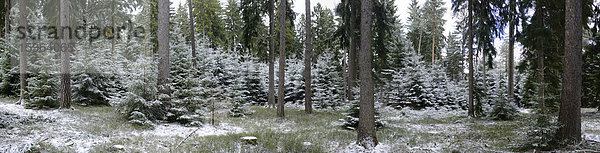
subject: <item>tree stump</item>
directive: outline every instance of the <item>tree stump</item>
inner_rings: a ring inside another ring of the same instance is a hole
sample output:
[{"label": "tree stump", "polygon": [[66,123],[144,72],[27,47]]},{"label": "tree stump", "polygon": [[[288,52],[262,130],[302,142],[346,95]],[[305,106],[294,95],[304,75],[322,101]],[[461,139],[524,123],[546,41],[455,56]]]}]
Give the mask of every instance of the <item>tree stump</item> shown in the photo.
[{"label": "tree stump", "polygon": [[257,137],[249,136],[244,136],[246,137],[241,137],[242,142],[245,144],[255,145],[259,144],[257,142]]}]

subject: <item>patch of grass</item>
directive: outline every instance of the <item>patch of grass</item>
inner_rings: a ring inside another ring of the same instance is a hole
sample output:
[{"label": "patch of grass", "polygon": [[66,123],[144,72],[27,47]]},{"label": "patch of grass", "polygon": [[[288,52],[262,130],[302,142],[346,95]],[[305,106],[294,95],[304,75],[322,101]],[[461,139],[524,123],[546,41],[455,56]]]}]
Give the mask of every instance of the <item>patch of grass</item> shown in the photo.
[{"label": "patch of grass", "polygon": [[[355,131],[344,130],[340,127],[333,125],[334,122],[343,117],[340,112],[330,112],[314,111],[313,114],[305,114],[303,110],[286,109],[286,118],[277,118],[275,109],[260,107],[251,107],[255,114],[241,118],[220,118],[226,120],[230,123],[245,129],[246,133],[225,135],[226,136],[219,136],[193,137],[177,149],[182,151],[205,152],[327,152],[332,148],[329,148],[331,142],[337,142],[343,144],[351,143],[356,138]],[[258,138],[258,145],[254,146],[243,143],[240,138],[246,136],[253,136]]]},{"label": "patch of grass", "polygon": [[113,107],[106,106],[94,107],[87,107],[75,106],[76,110],[67,112],[85,121],[79,124],[77,124],[77,128],[85,131],[95,135],[108,136],[115,134],[115,131],[119,132],[127,131],[131,131],[135,130],[135,127],[128,123],[125,117],[117,112]]}]

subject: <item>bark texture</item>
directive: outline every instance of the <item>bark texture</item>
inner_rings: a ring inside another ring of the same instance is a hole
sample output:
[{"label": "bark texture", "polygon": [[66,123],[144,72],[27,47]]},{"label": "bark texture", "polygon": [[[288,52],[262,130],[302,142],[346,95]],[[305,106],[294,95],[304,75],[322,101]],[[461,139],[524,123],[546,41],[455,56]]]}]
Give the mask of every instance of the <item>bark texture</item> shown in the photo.
[{"label": "bark texture", "polygon": [[286,1],[288,0],[280,0],[279,15],[280,35],[279,39],[280,44],[279,49],[279,70],[278,75],[279,79],[278,86],[278,101],[277,114],[280,118],[285,116],[284,109],[284,102],[285,104],[284,98],[285,86],[284,88],[285,82],[285,66],[286,62],[285,60],[286,34],[285,36],[286,26]]},{"label": "bark texture", "polygon": [[372,0],[362,0],[361,14],[362,18],[360,32],[361,30],[361,43],[359,60],[360,64],[360,77],[361,81],[360,92],[360,104],[358,132],[358,138],[357,142],[362,145],[366,148],[370,148],[375,147],[378,143],[376,135],[375,124],[374,101],[374,93],[372,75],[372,59],[371,38],[372,28],[371,30],[372,20]]},{"label": "bark texture", "polygon": [[309,114],[313,113],[312,112],[312,101],[311,96],[312,98],[311,77],[311,71],[312,47],[311,18],[310,0],[306,0],[306,14],[305,21],[306,19],[305,30],[306,37],[305,40],[305,72],[305,112]]},{"label": "bark texture", "polygon": [[[61,33],[62,37],[61,42],[61,71],[60,75],[61,77],[61,98],[60,109],[67,109],[71,108],[71,96],[70,61],[70,54],[71,50],[70,41],[70,37],[71,33],[67,28],[66,30],[61,28]],[[69,12],[70,0],[60,0],[60,26],[65,27],[70,26],[70,17]]]},{"label": "bark texture", "polygon": [[515,20],[514,13],[516,12],[515,7],[515,0],[510,0],[509,7],[510,7],[509,24],[509,43],[508,62],[507,66],[508,72],[508,100],[509,102],[513,102],[514,90],[514,45],[515,39],[514,35],[515,25],[516,21]]},{"label": "bark texture", "polygon": [[355,34],[356,28],[355,23],[356,19],[356,12],[358,11],[357,7],[354,6],[352,2],[350,2],[351,4],[350,16],[349,31],[349,43],[350,49],[349,47],[348,70],[348,91],[347,95],[349,100],[355,100],[354,96],[352,92],[353,88],[356,86],[357,66],[357,42]]},{"label": "bark texture", "polygon": [[[169,13],[169,7],[170,3],[169,0],[159,0],[158,8],[159,6],[158,15],[158,54],[159,58],[158,73],[158,78],[159,94],[170,95],[170,91],[168,86],[169,82],[170,69],[169,48],[169,22],[170,18]],[[167,99],[161,99],[161,101],[166,102],[170,101]]]},{"label": "bark texture", "polygon": [[[20,76],[19,74],[20,86],[20,99],[18,99],[22,102],[25,98],[25,92],[27,85],[27,80],[26,82],[27,76],[27,40],[25,37],[24,39],[20,39],[19,58],[19,68]],[[25,27],[27,26],[27,16],[26,11],[20,11],[20,16],[19,25]],[[19,10],[26,10],[26,4],[23,4],[27,1],[21,1],[22,5],[19,5]],[[10,28],[6,28],[7,30],[6,34],[9,34],[8,29]],[[8,22],[8,19],[4,21]],[[5,37],[8,38],[8,35]],[[5,2],[8,3],[10,2]],[[7,13],[9,12],[8,10]]]},{"label": "bark texture", "polygon": [[564,140],[568,140],[577,142],[581,140],[581,114],[580,107],[581,103],[582,69],[582,5],[580,0],[566,0],[565,33],[565,50],[564,63],[563,84],[559,117],[559,121],[563,126],[559,131],[559,137]]},{"label": "bark texture", "polygon": [[190,39],[191,43],[190,43],[192,51],[192,63],[194,68],[198,67],[197,66],[196,57],[196,47],[195,30],[195,26],[193,12],[193,7],[192,0],[188,0],[188,9],[189,15],[190,29]]},{"label": "bark texture", "polygon": [[472,117],[476,117],[474,115],[473,100],[474,102],[474,90],[473,92],[474,84],[474,79],[473,58],[473,11],[472,0],[469,0],[468,3],[468,32],[469,36],[468,41],[469,53],[468,57],[469,67],[469,79],[469,93],[468,112],[468,116]]},{"label": "bark texture", "polygon": [[269,21],[270,19],[269,28],[269,58],[269,73],[268,80],[269,78],[268,97],[268,103],[269,107],[274,108],[275,108],[275,99],[274,78],[274,62],[275,42],[275,23],[274,25],[275,19],[274,8],[275,6],[274,1],[276,0],[269,0],[269,6],[270,4],[269,11]]}]

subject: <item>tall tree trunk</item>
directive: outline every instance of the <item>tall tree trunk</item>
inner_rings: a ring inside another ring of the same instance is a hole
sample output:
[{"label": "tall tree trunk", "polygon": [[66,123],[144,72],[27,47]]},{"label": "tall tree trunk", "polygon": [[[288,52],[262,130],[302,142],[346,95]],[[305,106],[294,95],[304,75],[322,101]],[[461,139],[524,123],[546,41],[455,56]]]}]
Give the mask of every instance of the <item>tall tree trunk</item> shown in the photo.
[{"label": "tall tree trunk", "polygon": [[431,63],[434,64],[435,60],[435,45],[436,41],[435,43],[436,37],[435,38],[436,27],[438,26],[434,26],[432,36],[432,50],[431,59]]},{"label": "tall tree trunk", "polygon": [[115,53],[116,35],[116,29],[114,15],[115,17],[115,1],[113,0],[111,2],[111,28],[114,28],[110,30],[110,34],[112,34],[111,45],[111,60],[115,61],[114,60]]},{"label": "tall tree trunk", "polygon": [[[67,109],[71,108],[71,97],[70,62],[70,50],[71,52],[70,39],[71,31],[66,31],[70,29],[60,29],[62,35],[61,44],[62,47],[61,50],[61,99],[60,108]],[[70,0],[60,0],[60,21],[61,27],[65,27],[70,26],[70,17],[69,12]]]},{"label": "tall tree trunk", "polygon": [[286,48],[286,14],[286,6],[287,0],[280,0],[279,14],[280,32],[279,30],[280,35],[279,39],[280,43],[279,50],[279,70],[278,77],[279,75],[278,92],[278,104],[277,113],[279,117],[284,117],[285,115],[284,110],[284,106],[285,100],[284,102],[285,91],[284,87],[285,83],[285,66],[286,62],[285,60],[286,54],[285,56]]},{"label": "tall tree trunk", "polygon": [[[343,85],[344,89],[344,97],[346,97],[348,96],[349,89],[348,86],[348,81],[347,64],[347,59],[348,51],[347,49],[343,55],[342,64],[342,68],[344,83]],[[344,103],[345,103],[347,99],[345,98],[344,99]],[[600,110],[600,107],[599,108]]]},{"label": "tall tree trunk", "polygon": [[[536,43],[538,48],[536,51],[537,57],[537,69],[538,73],[537,74],[538,92],[537,94],[538,98],[537,100],[540,108],[543,113],[546,113],[545,107],[544,88],[544,65],[543,61],[544,55],[544,43],[542,39],[537,39]],[[537,13],[533,16],[537,15],[534,22],[539,25],[544,25],[543,17],[542,17],[541,13]],[[541,3],[536,1],[536,10],[542,10],[542,5],[539,4]]]},{"label": "tall tree trunk", "polygon": [[305,28],[305,32],[306,36],[305,41],[305,73],[305,112],[309,114],[313,113],[312,112],[312,103],[311,96],[312,98],[311,77],[311,69],[312,47],[312,33],[311,28],[312,26],[311,21],[311,17],[310,0],[306,0],[306,5],[305,3],[306,9],[306,14],[305,21],[306,19]]},{"label": "tall tree trunk", "polygon": [[9,38],[10,30],[10,16],[11,4],[11,0],[5,0],[4,3],[5,7],[4,22],[5,20],[4,27],[4,37],[5,39]]},{"label": "tall tree trunk", "polygon": [[474,79],[473,58],[473,11],[472,0],[469,0],[468,5],[468,31],[469,37],[468,39],[469,55],[468,59],[469,63],[469,91],[468,115],[468,116],[473,117],[474,117],[474,107],[473,109],[474,93],[473,89],[474,87]]},{"label": "tall tree trunk", "polygon": [[[169,13],[169,7],[170,3],[169,0],[159,0],[158,20],[158,52],[159,59],[158,70],[158,78],[159,94],[170,95],[170,90],[168,86],[169,82],[170,69],[169,48],[169,22],[170,18]],[[169,99],[159,99],[164,102],[169,102]]]},{"label": "tall tree trunk", "polygon": [[351,100],[355,100],[352,89],[356,86],[357,66],[357,42],[355,33],[356,29],[355,25],[356,17],[356,13],[358,9],[358,8],[353,5],[351,1],[350,4],[351,8],[350,12],[349,33],[349,43],[350,49],[349,47],[348,72],[348,99]]},{"label": "tall tree trunk", "polygon": [[359,60],[360,64],[360,77],[361,81],[360,92],[360,103],[358,133],[358,138],[357,142],[361,144],[366,148],[372,148],[378,145],[378,141],[376,135],[375,125],[374,100],[374,93],[372,75],[372,59],[371,38],[372,12],[372,0],[362,0],[361,6],[362,17],[360,27],[361,35],[361,43]]},{"label": "tall tree trunk", "polygon": [[581,140],[581,115],[580,106],[581,104],[582,76],[582,5],[580,0],[566,0],[566,1],[565,48],[563,82],[560,111],[559,116],[559,121],[563,126],[559,131],[559,137],[564,140],[568,140],[577,142]]},{"label": "tall tree trunk", "polygon": [[269,58],[269,73],[268,80],[269,78],[268,97],[268,103],[269,107],[274,108],[275,108],[275,99],[274,78],[274,62],[275,42],[275,19],[274,8],[275,6],[274,1],[276,0],[269,0],[270,5],[269,10],[269,21],[270,19],[269,28]]},{"label": "tall tree trunk", "polygon": [[514,36],[516,19],[514,13],[516,12],[515,7],[515,0],[510,0],[510,4],[509,29],[509,42],[508,63],[508,67],[507,65],[508,71],[508,100],[509,102],[513,102],[514,90],[514,46],[515,38]]},{"label": "tall tree trunk", "polygon": [[[537,53],[538,67],[538,90],[538,102],[543,113],[544,112],[545,114],[545,95],[544,91],[545,87],[544,82],[544,60],[544,53],[543,49],[539,49]],[[544,43],[540,41],[539,41],[540,44]]]},{"label": "tall tree trunk", "polygon": [[[190,43],[192,51],[192,63],[194,68],[198,67],[197,66],[197,64],[196,59],[197,61],[196,54],[196,46],[195,31],[195,27],[193,11],[193,5],[192,0],[188,0],[188,9],[189,15],[190,29],[190,39],[191,43]],[[235,46],[232,48],[235,49]],[[234,43],[235,45],[235,42]]]},{"label": "tall tree trunk", "polygon": [[[27,47],[27,38],[22,38],[24,39],[20,39],[19,61],[20,77],[19,75],[20,83],[20,97],[19,101],[22,103],[25,99],[25,92],[27,84],[27,80],[26,82],[27,76],[27,51],[26,53]],[[26,4],[24,4],[28,1],[21,1],[22,5],[19,5],[20,14],[20,18],[19,22],[20,26],[25,27],[27,26],[27,17]],[[4,27],[7,29],[6,34],[9,34],[8,28],[11,25],[8,25],[8,27]],[[10,36],[6,35],[5,37],[6,39]],[[8,19],[4,21],[8,22]]]},{"label": "tall tree trunk", "polygon": [[419,40],[418,45],[417,55],[421,55],[421,48],[422,40],[423,30],[419,27],[420,32],[419,36]]},{"label": "tall tree trunk", "polygon": [[481,50],[483,55],[482,62],[482,64],[483,68],[482,66],[483,77],[482,75],[483,81],[483,85],[484,95],[487,88],[487,80],[486,75],[487,77],[486,66],[486,53],[483,47],[482,46],[482,50]]}]

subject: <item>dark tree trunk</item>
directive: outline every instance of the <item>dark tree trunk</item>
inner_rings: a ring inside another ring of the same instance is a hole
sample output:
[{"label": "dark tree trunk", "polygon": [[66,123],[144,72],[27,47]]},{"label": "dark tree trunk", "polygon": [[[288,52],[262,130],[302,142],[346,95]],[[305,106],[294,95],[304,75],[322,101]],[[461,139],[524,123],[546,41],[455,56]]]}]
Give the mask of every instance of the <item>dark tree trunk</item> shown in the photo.
[{"label": "dark tree trunk", "polygon": [[[482,67],[483,77],[482,75],[483,82],[483,86],[484,94],[486,93],[487,87],[487,76],[486,65],[487,67],[486,62],[486,57],[487,55],[485,50],[483,46],[481,49],[483,55],[482,62]],[[484,99],[485,101],[485,97],[484,95]]]},{"label": "dark tree trunk", "polygon": [[[538,39],[537,41],[538,49],[536,53],[537,55],[537,67],[538,75],[537,73],[538,92],[537,97],[538,95],[538,103],[540,108],[543,113],[546,113],[545,105],[544,90],[545,89],[544,82],[544,61],[543,63],[544,57],[544,43],[542,39]],[[544,25],[543,17],[542,16],[539,12],[538,16],[534,22],[539,25]],[[540,4],[540,2],[536,2],[536,10],[542,10],[542,5],[538,5]]]},{"label": "dark tree trunk", "polygon": [[469,65],[469,91],[468,116],[473,117],[474,117],[474,107],[473,109],[474,93],[473,89],[474,87],[474,79],[473,58],[473,11],[472,0],[469,0],[468,5],[468,32],[469,36],[468,41],[469,53],[468,57]]},{"label": "dark tree trunk", "polygon": [[[192,51],[192,64],[195,69],[197,67],[196,56],[196,46],[195,31],[195,27],[193,11],[193,7],[192,0],[188,0],[188,9],[189,15],[190,29],[190,39],[191,43],[190,43]],[[235,46],[234,47],[235,49]]]},{"label": "dark tree trunk", "polygon": [[568,140],[577,142],[581,140],[581,114],[580,107],[581,103],[582,75],[582,5],[580,0],[566,0],[565,25],[565,50],[564,63],[563,84],[559,117],[559,121],[563,126],[559,131],[559,137],[563,140]]},{"label": "dark tree trunk", "polygon": [[[168,86],[169,82],[170,69],[169,48],[169,22],[170,18],[169,13],[169,7],[170,3],[169,0],[160,0],[158,5],[159,9],[158,14],[158,54],[159,58],[158,71],[158,78],[159,94],[170,95],[170,90]],[[169,99],[159,99],[164,102],[169,102]]]},{"label": "dark tree trunk", "polygon": [[270,40],[269,47],[269,73],[268,80],[269,78],[268,97],[268,103],[269,107],[274,108],[275,108],[275,99],[274,78],[274,62],[275,42],[275,19],[274,8],[275,6],[274,1],[276,0],[269,0],[269,18],[270,22],[269,29],[269,42]]},{"label": "dark tree trunk", "polygon": [[514,45],[515,39],[514,35],[516,19],[514,13],[516,12],[515,7],[515,0],[510,0],[510,4],[509,27],[509,43],[508,62],[507,66],[508,72],[508,100],[509,102],[513,102],[514,88]]},{"label": "dark tree trunk", "polygon": [[358,133],[358,138],[357,142],[363,145],[364,147],[369,148],[375,147],[378,143],[376,135],[375,125],[374,100],[374,93],[372,75],[372,59],[371,38],[372,12],[372,0],[362,0],[361,14],[362,18],[360,32],[361,30],[361,43],[359,60],[360,64],[360,77],[361,81],[360,92],[360,103]]},{"label": "dark tree trunk", "polygon": [[310,0],[306,0],[306,15],[305,20],[306,18],[305,29],[306,38],[305,43],[305,75],[305,112],[309,114],[313,113],[312,112],[312,103],[311,96],[312,98],[311,81],[311,66],[312,50],[312,46],[311,15],[310,4]]},{"label": "dark tree trunk", "polygon": [[288,0],[280,0],[279,15],[280,34],[279,59],[279,70],[278,77],[279,75],[278,92],[278,104],[277,113],[279,117],[284,117],[285,115],[284,110],[284,106],[285,100],[284,102],[285,91],[284,87],[285,83],[285,68],[286,60],[285,62],[286,42],[286,9],[286,1]]},{"label": "dark tree trunk", "polygon": [[[70,31],[61,29],[61,33],[62,37],[61,42],[61,74],[60,72],[61,80],[61,98],[60,109],[67,109],[71,108],[71,96],[70,61],[70,53],[71,49],[70,42]],[[60,0],[60,23],[62,27],[66,27],[70,25],[70,17],[69,12],[70,0]]]},{"label": "dark tree trunk", "polygon": [[356,29],[355,25],[356,17],[356,13],[359,7],[355,7],[351,1],[350,3],[351,8],[350,11],[349,34],[349,43],[350,49],[349,47],[348,70],[348,98],[349,100],[353,100],[355,99],[352,91],[355,86],[356,86],[357,66],[357,42],[355,33]]}]

